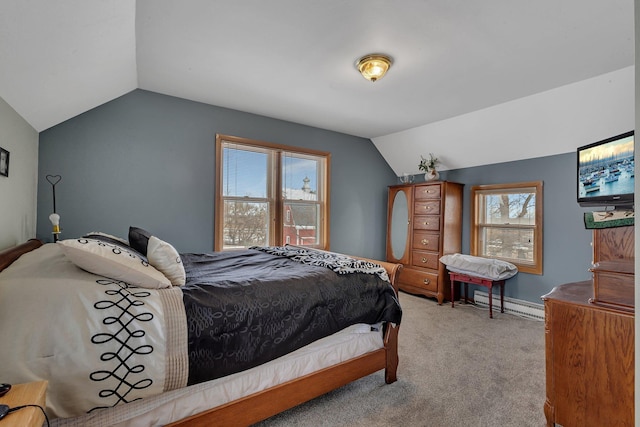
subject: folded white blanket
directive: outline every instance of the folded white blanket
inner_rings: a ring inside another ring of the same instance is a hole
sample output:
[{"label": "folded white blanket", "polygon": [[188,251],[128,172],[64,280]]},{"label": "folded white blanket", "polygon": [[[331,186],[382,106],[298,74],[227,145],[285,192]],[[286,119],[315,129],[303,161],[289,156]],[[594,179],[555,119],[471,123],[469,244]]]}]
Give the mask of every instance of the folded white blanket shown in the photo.
[{"label": "folded white blanket", "polygon": [[494,259],[478,257],[456,253],[457,254],[445,255],[440,258],[440,262],[446,265],[448,270],[477,277],[487,278],[493,280],[500,280],[507,279],[514,276],[518,271],[517,267],[513,264],[505,261]]}]

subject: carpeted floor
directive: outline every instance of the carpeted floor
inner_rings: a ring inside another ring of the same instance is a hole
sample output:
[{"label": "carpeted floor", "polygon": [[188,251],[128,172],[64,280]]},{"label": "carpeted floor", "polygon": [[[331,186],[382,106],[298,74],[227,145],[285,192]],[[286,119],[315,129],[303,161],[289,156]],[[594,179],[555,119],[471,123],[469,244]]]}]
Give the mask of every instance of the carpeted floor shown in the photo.
[{"label": "carpeted floor", "polygon": [[461,426],[540,427],[546,425],[543,410],[545,387],[544,323],[494,311],[494,319],[489,319],[488,312],[471,305],[457,304],[453,310],[448,303],[438,306],[435,300],[402,293],[399,298],[403,309],[403,320],[400,328],[398,382],[389,385],[385,384],[382,371],[354,382],[314,400],[268,419],[258,425],[262,427],[297,426],[421,426],[438,427]]}]

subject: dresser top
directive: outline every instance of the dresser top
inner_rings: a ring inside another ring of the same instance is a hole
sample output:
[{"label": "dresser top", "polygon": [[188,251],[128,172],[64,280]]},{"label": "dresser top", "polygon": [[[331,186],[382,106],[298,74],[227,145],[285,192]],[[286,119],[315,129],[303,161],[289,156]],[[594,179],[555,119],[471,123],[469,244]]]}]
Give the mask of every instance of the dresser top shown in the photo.
[{"label": "dresser top", "polygon": [[578,304],[590,305],[589,300],[593,295],[593,281],[583,281],[570,283],[557,286],[549,293],[541,297],[544,301],[552,299],[554,300],[570,302]]},{"label": "dresser top", "polygon": [[580,282],[574,282],[560,285],[555,287],[552,291],[540,298],[546,303],[550,301],[558,302],[578,306],[588,307],[593,309],[619,313],[620,314],[634,316],[633,310],[623,309],[606,304],[596,302],[596,303],[591,302],[594,294],[594,288],[593,281],[584,281]]}]

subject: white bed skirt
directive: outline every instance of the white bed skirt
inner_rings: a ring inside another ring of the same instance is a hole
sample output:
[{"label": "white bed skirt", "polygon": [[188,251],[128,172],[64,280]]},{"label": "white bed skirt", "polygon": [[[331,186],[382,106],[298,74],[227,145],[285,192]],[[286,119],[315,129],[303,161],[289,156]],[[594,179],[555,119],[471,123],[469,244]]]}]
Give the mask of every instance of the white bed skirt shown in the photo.
[{"label": "white bed skirt", "polygon": [[51,427],[73,426],[78,427],[100,427],[113,426],[124,427],[161,426],[227,403],[359,356],[383,347],[382,328],[373,328],[369,325],[360,324],[345,329],[333,335],[317,341],[285,356],[251,369],[211,381],[171,391],[152,397],[73,418],[51,420]]}]

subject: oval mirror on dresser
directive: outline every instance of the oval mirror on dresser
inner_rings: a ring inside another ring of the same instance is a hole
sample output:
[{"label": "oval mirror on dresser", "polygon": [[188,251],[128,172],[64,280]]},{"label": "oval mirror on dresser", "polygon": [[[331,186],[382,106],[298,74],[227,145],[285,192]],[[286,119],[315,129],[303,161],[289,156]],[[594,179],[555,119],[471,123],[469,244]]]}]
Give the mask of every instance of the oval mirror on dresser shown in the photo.
[{"label": "oval mirror on dresser", "polygon": [[393,202],[389,204],[388,217],[388,224],[387,259],[392,262],[403,263],[408,263],[409,247],[411,187],[401,187],[399,188],[390,188],[389,200]]}]

